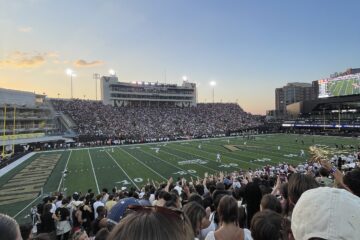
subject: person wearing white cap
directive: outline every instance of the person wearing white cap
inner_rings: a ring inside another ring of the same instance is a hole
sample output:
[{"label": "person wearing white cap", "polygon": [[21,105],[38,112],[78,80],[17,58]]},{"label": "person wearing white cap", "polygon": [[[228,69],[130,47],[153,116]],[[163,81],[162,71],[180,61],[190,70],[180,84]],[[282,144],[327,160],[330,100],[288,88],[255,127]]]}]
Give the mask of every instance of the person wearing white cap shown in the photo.
[{"label": "person wearing white cap", "polygon": [[306,191],[302,194],[293,211],[291,227],[295,240],[306,240],[314,238],[318,239],[335,240],[339,239],[354,240],[358,240],[360,237],[360,198],[346,190],[326,187],[321,187]]}]

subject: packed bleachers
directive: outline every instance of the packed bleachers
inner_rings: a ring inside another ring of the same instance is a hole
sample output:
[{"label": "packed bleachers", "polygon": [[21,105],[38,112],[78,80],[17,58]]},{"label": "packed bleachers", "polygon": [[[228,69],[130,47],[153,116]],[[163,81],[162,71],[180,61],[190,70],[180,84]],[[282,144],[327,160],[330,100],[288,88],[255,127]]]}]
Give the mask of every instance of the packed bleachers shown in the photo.
[{"label": "packed bleachers", "polygon": [[113,107],[109,105],[104,105],[100,102],[96,101],[74,100],[69,101],[57,100],[52,100],[52,104],[57,111],[64,113],[71,117],[77,125],[78,134],[84,136],[104,136],[110,138],[135,139],[137,140],[165,138],[173,139],[187,136],[196,137],[200,137],[204,135],[213,136],[239,130],[258,127],[262,123],[253,116],[245,112],[239,105],[227,103],[205,104],[198,104],[197,107],[181,108],[172,107],[170,108],[163,107],[159,108],[139,107]]}]

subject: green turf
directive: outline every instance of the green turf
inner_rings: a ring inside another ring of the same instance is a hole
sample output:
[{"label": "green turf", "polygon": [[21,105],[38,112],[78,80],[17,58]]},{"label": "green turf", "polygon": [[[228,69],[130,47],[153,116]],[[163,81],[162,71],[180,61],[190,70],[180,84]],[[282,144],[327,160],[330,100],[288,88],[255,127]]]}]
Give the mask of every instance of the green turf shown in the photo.
[{"label": "green turf", "polygon": [[355,87],[353,84],[359,84],[359,81],[355,79],[347,79],[349,80],[344,80],[336,81],[332,83],[329,84],[329,91],[331,94],[331,96],[343,96],[356,94],[360,94],[360,89]]},{"label": "green turf", "polygon": [[[295,165],[307,160],[298,156],[283,156],[290,154],[299,155],[301,149],[305,150],[308,157],[308,149],[313,143],[326,145],[333,148],[337,144],[351,145],[358,146],[360,140],[353,138],[330,137],[324,136],[305,136],[281,134],[273,135],[258,135],[255,140],[247,140],[242,137],[230,138],[230,144],[238,146],[239,150],[232,152],[223,146],[228,145],[227,138],[198,140],[190,141],[121,146],[122,147],[110,147],[61,151],[62,155],[43,188],[46,194],[66,188],[66,194],[70,194],[76,191],[84,193],[90,188],[96,193],[100,192],[103,187],[107,187],[109,190],[115,186],[119,188],[133,186],[139,190],[148,181],[164,182],[171,176],[175,178],[182,176],[188,179],[192,178],[203,177],[205,172],[212,173],[220,171],[231,171],[250,168],[255,169],[267,164],[276,164],[280,162],[287,162]],[[0,206],[0,211],[13,216],[32,201],[20,202],[22,203],[4,205]],[[4,176],[0,180],[0,186],[4,185],[12,176],[36,159],[39,153]],[[28,208],[16,218],[20,222],[28,221]],[[207,163],[203,164],[197,163],[185,164],[180,164],[185,161],[198,159]],[[67,164],[68,173],[62,184],[62,172]],[[215,162],[217,153],[221,153],[222,163]],[[253,161],[265,158],[271,159],[270,162]],[[157,154],[154,148],[160,148]],[[281,145],[281,150],[276,149]],[[304,140],[304,146],[300,141]],[[197,148],[201,143],[201,149]],[[354,151],[348,148],[348,152]]]}]

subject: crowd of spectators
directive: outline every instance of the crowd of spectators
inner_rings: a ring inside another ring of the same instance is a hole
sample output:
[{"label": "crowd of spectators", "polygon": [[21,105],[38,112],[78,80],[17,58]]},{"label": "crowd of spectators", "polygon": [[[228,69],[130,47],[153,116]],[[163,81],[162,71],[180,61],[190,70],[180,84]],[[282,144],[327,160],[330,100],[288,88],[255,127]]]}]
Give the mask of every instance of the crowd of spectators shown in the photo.
[{"label": "crowd of spectators", "polygon": [[71,118],[77,126],[77,131],[79,135],[86,136],[104,136],[108,138],[131,139],[139,140],[164,138],[175,139],[181,137],[200,137],[205,135],[212,136],[256,127],[262,124],[257,118],[250,114],[245,112],[239,105],[228,103],[219,103],[211,104],[201,103],[194,107],[181,108],[179,107],[115,107],[108,105],[104,105],[99,101],[75,100],[57,100],[53,99],[52,104],[56,111],[62,112]]},{"label": "crowd of spectators", "polygon": [[346,171],[336,168],[330,161],[322,160],[317,162],[309,162],[296,166],[285,163],[251,170],[218,173],[213,175],[205,174],[204,178],[179,178],[175,180],[171,177],[167,182],[159,183],[149,180],[139,191],[133,187],[109,190],[105,188],[97,196],[90,188],[87,193],[74,192],[70,197],[59,193],[44,198],[34,216],[37,233],[30,233],[32,227],[20,226],[11,218],[0,214],[0,239],[19,240],[21,234],[23,239],[60,239],[83,239],[109,240],[118,239],[137,239],[214,240],[226,239],[265,240],[293,239],[297,240],[332,239],[360,239],[360,171],[358,159],[355,167]]},{"label": "crowd of spectators", "polygon": [[[103,240],[142,239],[161,240],[165,239],[184,240],[221,240],[225,239],[256,240],[277,240],[360,239],[360,173],[359,156],[338,156],[331,159],[311,161],[294,166],[287,163],[282,163],[253,169],[205,174],[203,178],[181,177],[161,183],[149,181],[139,190],[133,187],[117,189],[104,187],[101,193],[94,193],[90,188],[86,193],[76,192],[69,195],[65,193],[57,193],[44,197],[42,201],[32,212],[32,223],[19,226],[14,219],[0,213],[0,239],[9,240],[32,239],[86,240],[90,239]],[[256,126],[258,122],[252,116],[247,114],[236,104],[200,104],[195,108],[119,108],[103,105],[99,102],[78,100],[66,101],[53,100],[53,104],[58,111],[62,111],[76,122],[79,134],[127,138],[170,138],[187,135],[193,136],[218,134],[243,128]]]}]

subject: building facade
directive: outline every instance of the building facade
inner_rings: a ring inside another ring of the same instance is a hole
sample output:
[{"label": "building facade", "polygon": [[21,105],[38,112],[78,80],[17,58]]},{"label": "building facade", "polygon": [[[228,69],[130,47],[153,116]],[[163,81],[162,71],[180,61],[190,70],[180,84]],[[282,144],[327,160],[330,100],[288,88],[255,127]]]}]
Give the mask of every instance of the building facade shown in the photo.
[{"label": "building facade", "polygon": [[101,98],[104,104],[120,107],[125,107],[129,106],[134,107],[160,107],[164,106],[173,107],[187,107],[196,106],[197,102],[197,93],[196,84],[187,81],[183,81],[182,85],[144,82],[134,82],[130,83],[126,82],[119,82],[117,76],[113,75],[111,76],[102,76],[100,80],[101,94]]},{"label": "building facade", "polygon": [[276,109],[275,110],[281,114],[286,114],[286,106],[297,102],[316,99],[317,97],[317,92],[315,84],[294,82],[295,83],[289,83],[285,86],[281,88],[276,88],[275,91],[275,105]]},{"label": "building facade", "polygon": [[0,119],[1,125],[0,132],[1,138],[11,138],[11,135],[24,136],[31,133],[39,133],[44,134],[55,129],[55,127],[52,120],[53,120],[48,106],[45,102],[45,95],[37,94],[34,93],[7,89],[0,89]]}]

